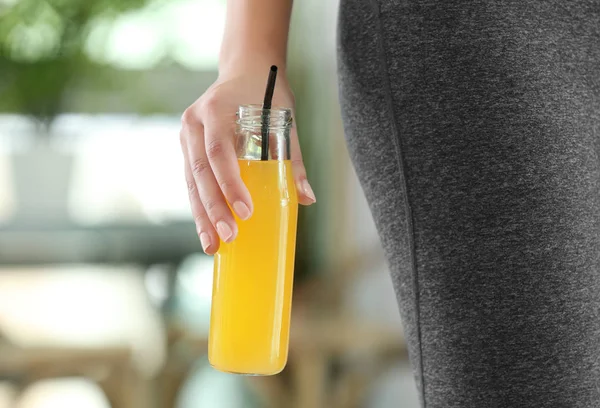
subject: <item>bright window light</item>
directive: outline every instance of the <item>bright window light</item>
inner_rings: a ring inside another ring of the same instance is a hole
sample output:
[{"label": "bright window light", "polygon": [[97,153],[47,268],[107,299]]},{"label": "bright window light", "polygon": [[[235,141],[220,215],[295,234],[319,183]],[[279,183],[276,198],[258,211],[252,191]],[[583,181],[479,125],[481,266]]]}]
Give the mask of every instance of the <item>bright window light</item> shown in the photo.
[{"label": "bright window light", "polygon": [[224,1],[206,0],[202,1],[192,0],[185,0],[171,8],[171,17],[174,22],[174,30],[170,33],[171,51],[171,57],[181,64],[190,69],[209,69],[217,67],[219,51],[224,30],[226,6]]},{"label": "bright window light", "polygon": [[225,11],[225,2],[220,0],[179,0],[170,2],[152,3],[142,9],[129,12],[118,17],[116,21],[100,18],[93,22],[86,43],[86,52],[91,59],[97,62],[108,64],[121,69],[138,70],[151,69],[167,56],[187,68],[193,70],[216,69],[219,51],[224,29]]},{"label": "bright window light", "polygon": [[150,68],[158,63],[165,56],[165,47],[161,24],[157,24],[154,14],[143,11],[127,12],[110,24],[103,20],[99,20],[92,27],[86,46],[89,56],[103,63],[107,63],[121,69],[141,70]]}]

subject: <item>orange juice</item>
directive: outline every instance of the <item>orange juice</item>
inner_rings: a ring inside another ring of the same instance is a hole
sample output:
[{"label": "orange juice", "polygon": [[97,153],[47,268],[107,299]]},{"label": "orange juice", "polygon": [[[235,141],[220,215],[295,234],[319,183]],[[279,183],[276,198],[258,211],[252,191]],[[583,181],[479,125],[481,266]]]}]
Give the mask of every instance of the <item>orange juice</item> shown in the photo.
[{"label": "orange juice", "polygon": [[290,320],[298,202],[289,160],[239,160],[241,176],[249,190],[253,201],[254,209],[252,217],[244,222],[236,218],[239,230],[237,238],[229,244],[221,243],[215,258],[213,290],[209,342],[209,360],[212,366],[222,371],[245,374],[267,375],[276,374],[284,368],[287,360]]}]

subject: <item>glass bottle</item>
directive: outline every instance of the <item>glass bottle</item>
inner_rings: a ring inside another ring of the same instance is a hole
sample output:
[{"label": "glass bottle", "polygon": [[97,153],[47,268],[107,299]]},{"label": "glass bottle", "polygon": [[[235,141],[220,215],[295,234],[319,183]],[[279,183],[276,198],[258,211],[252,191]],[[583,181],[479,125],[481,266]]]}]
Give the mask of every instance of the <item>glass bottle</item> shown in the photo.
[{"label": "glass bottle", "polygon": [[[241,177],[251,194],[254,209],[250,219],[243,221],[236,217],[239,233],[232,243],[221,242],[215,257],[210,329],[209,334],[209,360],[212,366],[222,371],[241,374],[260,375],[271,375],[280,372],[286,364],[288,351],[298,204],[297,195],[293,178],[290,157],[290,132],[292,124],[291,109],[276,108],[264,110],[258,105],[240,106],[237,113],[236,148]],[[268,147],[263,145],[263,136],[268,136]],[[263,146],[269,152],[263,155]]]}]

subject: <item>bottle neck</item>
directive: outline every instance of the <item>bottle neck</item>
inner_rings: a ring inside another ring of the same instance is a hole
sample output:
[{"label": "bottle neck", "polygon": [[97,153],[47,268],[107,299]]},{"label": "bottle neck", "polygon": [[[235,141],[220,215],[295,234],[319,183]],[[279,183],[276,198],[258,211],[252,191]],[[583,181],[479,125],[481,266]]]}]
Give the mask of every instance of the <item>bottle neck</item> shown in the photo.
[{"label": "bottle neck", "polygon": [[240,107],[237,114],[236,147],[238,158],[248,160],[289,160],[291,155],[290,148],[290,133],[292,126],[292,117],[290,109],[280,108],[276,108],[265,110],[259,105],[246,105]]}]

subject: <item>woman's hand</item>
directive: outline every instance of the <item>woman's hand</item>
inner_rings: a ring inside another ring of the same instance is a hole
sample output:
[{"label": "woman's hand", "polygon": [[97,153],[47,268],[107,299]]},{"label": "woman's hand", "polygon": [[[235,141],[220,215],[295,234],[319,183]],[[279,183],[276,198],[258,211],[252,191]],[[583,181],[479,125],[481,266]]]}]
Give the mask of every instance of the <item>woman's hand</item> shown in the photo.
[{"label": "woman's hand", "polygon": [[[238,229],[229,205],[241,220],[249,219],[253,210],[252,198],[241,178],[234,145],[235,115],[239,105],[260,103],[264,96],[268,71],[258,74],[251,74],[248,69],[245,74],[222,76],[192,105],[183,113],[180,140],[185,162],[185,174],[192,212],[203,250],[208,254],[214,254],[219,248],[219,238],[226,243],[235,239]],[[314,194],[307,180],[295,126],[291,132],[291,156],[293,172],[300,204],[309,205],[316,201]],[[285,77],[279,77],[277,82],[272,105],[294,109],[294,99]]]}]

